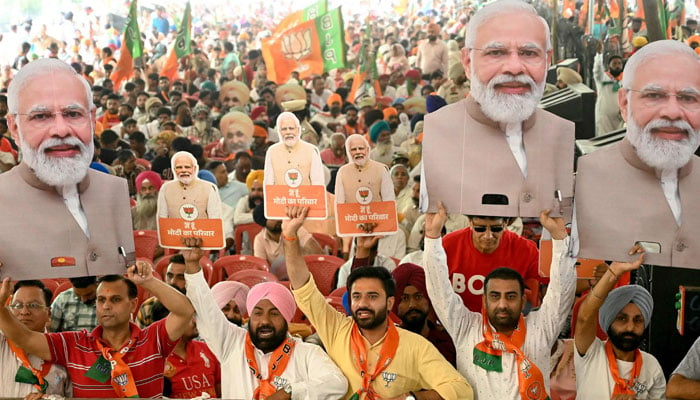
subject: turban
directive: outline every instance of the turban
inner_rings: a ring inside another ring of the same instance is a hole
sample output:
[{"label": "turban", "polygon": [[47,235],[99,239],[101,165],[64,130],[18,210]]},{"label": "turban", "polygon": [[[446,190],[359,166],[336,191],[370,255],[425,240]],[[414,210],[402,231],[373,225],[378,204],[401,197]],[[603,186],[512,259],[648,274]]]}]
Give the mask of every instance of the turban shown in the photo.
[{"label": "turban", "polygon": [[246,299],[250,289],[245,284],[235,281],[222,281],[217,283],[211,288],[211,292],[218,307],[221,309],[233,299],[239,308],[242,314],[247,313]]},{"label": "turban", "polygon": [[217,186],[217,182],[216,178],[212,172],[208,170],[201,170],[197,173],[197,177],[202,180],[209,182],[216,186]]},{"label": "turban", "polygon": [[341,97],[338,93],[334,93],[328,98],[327,103],[327,105],[330,106],[334,103],[338,102],[341,106],[343,102]]},{"label": "turban", "polygon": [[610,292],[599,311],[599,323],[601,328],[606,332],[618,314],[627,304],[632,303],[636,304],[639,308],[644,318],[645,329],[649,325],[653,309],[653,300],[651,295],[644,287],[637,285],[627,285],[615,289]]},{"label": "turban", "polygon": [[251,110],[250,117],[253,121],[254,120],[259,117],[262,113],[267,111],[266,107],[264,106],[257,106]]},{"label": "turban", "polygon": [[374,123],[370,128],[370,134],[369,132],[370,139],[372,143],[376,143],[381,132],[386,131],[391,131],[391,129],[389,125],[386,121],[382,120],[379,121]]},{"label": "turban", "polygon": [[238,98],[242,105],[246,105],[248,103],[250,96],[250,91],[247,86],[243,82],[239,81],[228,81],[222,85],[220,92],[220,98],[222,99],[226,96],[225,92],[229,91],[234,93]]},{"label": "turban", "polygon": [[347,81],[354,78],[355,72],[353,71],[349,71],[349,72],[344,73],[342,77],[343,81]]},{"label": "turban", "polygon": [[267,129],[259,125],[254,125],[253,137],[260,137],[267,138],[268,136],[268,134]]},{"label": "turban", "polygon": [[391,107],[387,107],[383,109],[384,120],[385,119],[387,119],[392,116],[397,116],[398,114],[397,110],[395,108]]},{"label": "turban", "polygon": [[687,42],[688,46],[689,45],[694,42],[698,44],[700,44],[700,36],[698,35],[693,35],[689,37],[686,42]]},{"label": "turban", "polygon": [[404,109],[410,116],[417,113],[421,113],[426,114],[426,99],[421,96],[416,96],[408,99],[403,103]]},{"label": "turban", "polygon": [[304,97],[304,99],[294,100],[285,101],[281,103],[281,105],[284,111],[292,112],[299,111],[303,110],[306,107],[307,101]]},{"label": "turban", "polygon": [[426,97],[426,111],[429,113],[436,111],[443,107],[444,106],[448,104],[446,102],[441,96],[432,94]]},{"label": "turban", "polygon": [[398,306],[406,286],[410,285],[414,287],[427,298],[428,294],[426,287],[426,281],[424,269],[416,264],[410,263],[403,263],[396,268],[391,272],[396,284],[395,299],[394,306],[392,310],[395,314],[398,314]]},{"label": "turban", "polygon": [[264,177],[264,171],[262,170],[251,170],[247,176],[246,179],[246,185],[249,191],[250,191],[255,180],[257,180],[262,184]]},{"label": "turban", "polygon": [[93,162],[90,164],[90,168],[94,170],[102,172],[108,174],[110,174],[110,172],[108,168],[104,165],[98,162]]},{"label": "turban", "polygon": [[645,37],[641,36],[637,36],[632,39],[632,44],[634,48],[640,48],[648,44],[648,40]]},{"label": "turban", "polygon": [[399,105],[397,104],[402,104],[404,103],[406,99],[401,97],[395,98],[391,105],[394,106]]},{"label": "turban", "polygon": [[455,81],[463,75],[465,75],[465,70],[461,62],[456,62],[452,64],[451,64],[448,70],[448,76],[451,80]]},{"label": "turban", "polygon": [[578,83],[582,83],[582,78],[580,74],[574,70],[570,68],[566,67],[561,67],[557,69],[557,79],[560,80],[568,85]]},{"label": "turban", "polygon": [[288,83],[278,87],[276,90],[276,98],[277,102],[281,104],[283,102],[293,100],[306,100],[307,98],[306,92],[304,88],[298,84],[292,83]]},{"label": "turban", "polygon": [[163,105],[162,101],[157,97],[149,97],[145,102],[145,107],[146,111],[147,111],[151,108],[156,105],[159,107]]},{"label": "turban", "polygon": [[376,104],[376,100],[374,97],[368,96],[364,96],[359,99],[357,99],[357,104],[359,108],[368,107],[372,107]]},{"label": "turban", "polygon": [[140,192],[143,182],[147,180],[159,191],[163,183],[161,178],[156,172],[150,171],[146,171],[139,173],[135,180],[136,191]]},{"label": "turban", "polygon": [[222,132],[225,132],[226,128],[232,125],[236,125],[242,133],[243,132],[247,137],[252,137],[254,128],[254,124],[248,115],[239,111],[232,111],[222,116],[220,123],[220,128]]},{"label": "turban", "polygon": [[381,97],[377,97],[377,103],[387,107],[391,106],[392,101],[393,101],[391,97],[385,96],[379,96]]},{"label": "turban", "polygon": [[293,317],[296,311],[296,304],[293,296],[290,290],[281,284],[276,282],[264,282],[256,285],[251,288],[248,294],[246,304],[248,314],[252,315],[253,308],[262,300],[267,299],[278,309],[286,321],[289,323]]},{"label": "turban", "polygon": [[196,117],[200,112],[205,112],[209,117],[210,113],[210,108],[207,106],[203,104],[199,104],[195,106],[192,111],[192,116]]},{"label": "turban", "polygon": [[216,92],[217,90],[216,85],[214,82],[207,80],[202,83],[200,87],[201,90],[208,90],[212,92]]},{"label": "turban", "polygon": [[407,71],[405,76],[408,78],[420,79],[421,77],[420,73],[419,71],[415,69],[410,69],[412,70]]}]

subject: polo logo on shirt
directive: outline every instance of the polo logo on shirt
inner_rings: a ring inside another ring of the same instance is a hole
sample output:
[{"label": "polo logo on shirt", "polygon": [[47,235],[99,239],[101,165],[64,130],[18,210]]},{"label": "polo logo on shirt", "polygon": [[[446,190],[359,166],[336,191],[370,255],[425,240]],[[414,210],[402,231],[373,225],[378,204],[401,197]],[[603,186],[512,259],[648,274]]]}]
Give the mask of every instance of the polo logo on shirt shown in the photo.
[{"label": "polo logo on shirt", "polygon": [[206,356],[204,352],[200,352],[199,355],[200,357],[203,361],[205,365],[205,368],[210,368],[210,361],[207,356]]},{"label": "polo logo on shirt", "polygon": [[385,382],[385,387],[387,387],[388,388],[391,383],[395,381],[397,377],[397,373],[388,372],[384,371],[386,372],[382,372],[382,377]]}]

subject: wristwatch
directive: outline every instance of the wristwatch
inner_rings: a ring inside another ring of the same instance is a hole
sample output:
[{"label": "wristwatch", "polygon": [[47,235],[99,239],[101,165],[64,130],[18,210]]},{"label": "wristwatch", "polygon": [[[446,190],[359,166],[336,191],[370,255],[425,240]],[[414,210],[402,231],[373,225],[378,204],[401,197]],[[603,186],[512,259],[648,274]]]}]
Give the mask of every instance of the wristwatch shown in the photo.
[{"label": "wristwatch", "polygon": [[284,384],[283,391],[286,393],[291,397],[292,393],[292,385],[290,384],[286,384],[285,386]]}]

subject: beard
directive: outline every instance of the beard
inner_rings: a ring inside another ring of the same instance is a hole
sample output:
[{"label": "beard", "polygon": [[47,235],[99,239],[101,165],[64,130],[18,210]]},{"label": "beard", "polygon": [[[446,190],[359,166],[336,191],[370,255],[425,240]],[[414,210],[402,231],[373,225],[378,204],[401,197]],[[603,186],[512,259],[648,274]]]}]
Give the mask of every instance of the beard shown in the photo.
[{"label": "beard", "polygon": [[180,119],[180,123],[179,125],[183,127],[187,127],[192,126],[193,122],[191,116],[187,115],[182,115]]},{"label": "beard", "polygon": [[[359,328],[366,329],[372,329],[378,327],[386,321],[388,314],[387,308],[385,308],[376,313],[369,309],[359,309],[354,312],[352,316],[354,321],[356,322]],[[357,315],[361,311],[365,311],[370,313],[370,317],[367,319],[359,319]]]},{"label": "beard", "polygon": [[283,139],[285,145],[290,148],[295,146],[299,141],[300,137],[295,135],[296,136],[290,137],[285,136]]},{"label": "beard", "polygon": [[177,180],[183,184],[186,185],[188,185],[192,183],[194,179],[194,176],[192,175],[188,175],[190,176],[177,176]]},{"label": "beard", "polygon": [[610,73],[613,77],[617,77],[621,74],[623,70],[621,69],[610,69],[609,71]]},{"label": "beard", "polygon": [[194,124],[195,129],[200,132],[204,132],[208,130],[209,129],[209,125],[208,120],[195,120],[193,124]]},{"label": "beard", "polygon": [[426,313],[421,310],[417,309],[409,309],[403,316],[399,316],[402,322],[401,327],[415,333],[420,334],[425,326],[425,323],[428,316]]},{"label": "beard", "polygon": [[[39,145],[38,149],[34,149],[29,146],[24,139],[18,124],[18,129],[20,137],[20,146],[22,158],[33,171],[39,180],[51,186],[64,186],[77,184],[83,180],[87,174],[94,152],[94,144],[91,139],[87,145],[75,137],[69,137],[61,139],[57,138],[51,138],[46,140]],[[57,157],[47,156],[45,149],[60,145],[77,146],[81,153],[72,157]]]},{"label": "beard", "polygon": [[155,220],[157,209],[157,197],[154,195],[143,196],[137,193],[137,203],[133,210],[133,219],[134,229],[146,229],[141,226],[150,226],[150,222]]},{"label": "beard", "polygon": [[[520,316],[520,312],[516,314],[513,310],[507,309],[495,309],[491,310],[487,310],[487,313],[489,321],[496,329],[497,331],[508,330],[514,329],[518,324]],[[504,311],[508,314],[505,316],[499,316],[496,314]]]},{"label": "beard", "polygon": [[231,154],[235,154],[239,152],[245,152],[249,150],[250,144],[249,142],[235,142],[231,141],[226,143],[226,148],[229,152]]},{"label": "beard", "polygon": [[360,157],[357,157],[353,158],[353,162],[358,166],[360,167],[364,167],[367,164],[368,156],[363,155],[360,159]]},{"label": "beard", "polygon": [[379,155],[385,155],[390,153],[393,152],[393,144],[390,142],[386,143],[377,143],[375,147],[376,150]]},{"label": "beard", "polygon": [[248,202],[249,209],[253,209],[257,206],[262,203],[263,199],[263,197],[261,196],[253,196],[249,195]]},{"label": "beard", "polygon": [[[248,329],[252,343],[257,348],[265,353],[271,352],[277,348],[283,343],[287,336],[287,326],[285,323],[284,329],[275,332],[275,328],[271,325],[260,325],[253,331],[252,325],[249,321]],[[272,336],[268,338],[261,338],[260,335],[270,331],[274,332]]]},{"label": "beard", "polygon": [[[633,117],[630,117],[627,125],[627,137],[636,150],[637,155],[646,164],[658,170],[676,170],[687,164],[693,156],[700,143],[700,131],[695,131],[689,123],[685,121],[671,121],[660,119],[652,120],[643,128],[639,127]],[[678,141],[659,138],[654,137],[651,131],[656,128],[673,127],[685,130],[687,134],[687,138]],[[630,104],[628,105],[628,115],[632,116]]]},{"label": "beard", "polygon": [[[499,75],[493,78],[487,83],[481,82],[476,75],[476,71],[472,68],[471,81],[471,88],[470,95],[479,103],[484,114],[493,121],[504,123],[519,123],[527,119],[533,115],[544,92],[545,80],[538,84],[530,77],[523,74],[514,76],[505,74]],[[529,84],[531,91],[524,94],[505,94],[496,92],[495,85],[513,81]]]},{"label": "beard", "polygon": [[236,316],[234,317],[228,318],[228,321],[233,324],[234,324],[240,327],[242,324],[242,319],[240,316]]},{"label": "beard", "polygon": [[627,352],[636,350],[641,344],[643,337],[632,332],[624,332],[620,333],[616,332],[610,327],[607,332],[609,339],[614,346],[619,350]]}]

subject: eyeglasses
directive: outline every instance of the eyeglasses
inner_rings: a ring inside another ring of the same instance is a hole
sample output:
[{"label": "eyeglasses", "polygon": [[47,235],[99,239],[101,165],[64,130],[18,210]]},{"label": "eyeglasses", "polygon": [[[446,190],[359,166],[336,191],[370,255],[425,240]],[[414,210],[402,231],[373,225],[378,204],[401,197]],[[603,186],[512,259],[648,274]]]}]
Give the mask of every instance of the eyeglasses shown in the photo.
[{"label": "eyeglasses", "polygon": [[57,115],[60,115],[67,124],[78,127],[86,125],[89,121],[89,117],[87,111],[77,108],[69,108],[59,111],[39,111],[28,113],[16,113],[16,115],[20,115],[26,117],[29,125],[39,128],[49,127],[54,125],[56,122]]},{"label": "eyeglasses", "polygon": [[22,310],[23,308],[27,308],[27,310],[32,311],[37,311],[45,309],[47,306],[37,303],[13,303],[9,305],[9,307],[14,310]]},{"label": "eyeglasses", "polygon": [[642,103],[647,107],[659,107],[665,105],[671,97],[675,97],[679,106],[689,111],[695,111],[700,109],[700,93],[693,91],[681,91],[672,93],[662,90],[649,89],[645,90],[635,90],[630,88],[626,88],[632,92],[639,93]]},{"label": "eyeglasses", "polygon": [[539,65],[545,62],[545,54],[543,50],[537,47],[523,47],[515,50],[503,47],[493,47],[484,49],[474,48],[470,49],[482,52],[482,55],[485,62],[492,64],[501,64],[503,63],[515,54],[522,63],[530,65]]},{"label": "eyeglasses", "polygon": [[487,229],[491,231],[493,233],[499,233],[503,231],[504,230],[504,226],[500,225],[486,226],[476,225],[472,227],[475,232],[482,233],[486,232]]}]

